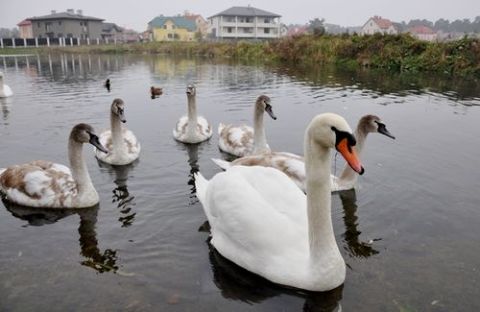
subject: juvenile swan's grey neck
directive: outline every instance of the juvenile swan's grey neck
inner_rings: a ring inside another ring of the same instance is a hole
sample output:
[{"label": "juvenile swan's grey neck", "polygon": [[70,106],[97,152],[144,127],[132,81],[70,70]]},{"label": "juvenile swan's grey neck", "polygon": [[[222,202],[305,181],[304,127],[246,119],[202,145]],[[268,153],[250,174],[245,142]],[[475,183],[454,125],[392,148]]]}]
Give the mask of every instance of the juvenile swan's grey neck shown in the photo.
[{"label": "juvenile swan's grey neck", "polygon": [[187,96],[188,100],[188,130],[187,130],[190,134],[194,134],[195,133],[198,121],[197,120],[196,95],[189,95]]},{"label": "juvenile swan's grey neck", "polygon": [[263,105],[256,104],[255,106],[254,117],[254,149],[253,153],[256,154],[261,153],[268,150],[267,145],[265,132],[264,125],[264,110]]},{"label": "juvenile swan's grey neck", "polygon": [[77,142],[70,136],[68,147],[68,153],[70,165],[71,170],[73,178],[76,183],[78,191],[78,197],[81,201],[82,196],[95,190],[90,178],[85,161],[84,160],[82,150],[82,143]]},{"label": "juvenile swan's grey neck", "polygon": [[[362,127],[359,122],[354,134],[356,139],[356,145],[352,148],[356,150],[358,156],[360,157],[367,137],[368,133],[365,129],[365,127]],[[339,184],[343,184],[347,183],[353,186],[356,182],[358,178],[358,174],[347,164],[345,164],[344,168],[339,178]]]},{"label": "juvenile swan's grey neck", "polygon": [[112,145],[113,153],[117,155],[121,155],[126,153],[126,146],[123,138],[122,123],[118,115],[111,111],[110,115],[111,129],[112,141]]}]

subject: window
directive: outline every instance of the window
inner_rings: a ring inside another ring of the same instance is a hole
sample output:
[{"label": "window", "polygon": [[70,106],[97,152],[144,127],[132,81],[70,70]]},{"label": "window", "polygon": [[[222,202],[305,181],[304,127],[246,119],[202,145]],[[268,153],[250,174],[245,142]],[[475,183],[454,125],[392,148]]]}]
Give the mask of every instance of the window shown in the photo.
[{"label": "window", "polygon": [[264,32],[265,34],[269,34],[270,33],[270,29],[268,28],[264,28]]},{"label": "window", "polygon": [[167,29],[167,25],[166,24],[162,27],[165,29]]},{"label": "window", "polygon": [[39,21],[37,24],[38,27],[41,27],[41,23]]},{"label": "window", "polygon": [[61,25],[63,23],[60,21],[58,21],[58,25]]},{"label": "window", "polygon": [[231,27],[227,27],[227,33],[232,33],[233,32],[233,28]]},{"label": "window", "polygon": [[173,34],[169,33],[167,37],[170,39],[173,39]]},{"label": "window", "polygon": [[271,21],[269,18],[265,18],[264,21],[264,23],[270,23]]}]

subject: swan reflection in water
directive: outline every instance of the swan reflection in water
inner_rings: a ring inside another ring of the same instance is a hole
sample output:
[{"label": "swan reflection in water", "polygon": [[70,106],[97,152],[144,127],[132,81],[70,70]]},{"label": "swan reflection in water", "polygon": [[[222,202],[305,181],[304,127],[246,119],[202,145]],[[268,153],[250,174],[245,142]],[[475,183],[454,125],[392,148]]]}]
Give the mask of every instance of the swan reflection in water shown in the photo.
[{"label": "swan reflection in water", "polygon": [[4,122],[5,121],[9,119],[8,118],[10,113],[10,108],[11,98],[1,98],[0,96],[0,104],[3,117]]},{"label": "swan reflection in water", "polygon": [[99,205],[88,208],[74,209],[44,208],[28,207],[22,206],[3,200],[3,202],[8,211],[15,217],[28,222],[28,225],[35,226],[41,226],[55,223],[60,220],[73,215],[77,215],[80,217],[78,230],[79,234],[80,253],[85,258],[81,263],[82,265],[93,269],[100,273],[109,272],[116,272],[119,268],[117,264],[117,251],[112,249],[105,249],[102,253],[99,247],[96,230],[97,217]]},{"label": "swan reflection in water", "polygon": [[[373,248],[372,244],[368,242],[364,242],[360,241],[359,237],[361,233],[358,229],[358,218],[356,214],[357,210],[357,201],[355,189],[348,190],[337,192],[341,200],[343,208],[344,214],[343,218],[345,226],[345,231],[342,236],[347,245],[345,249],[351,257],[367,258],[377,254],[380,252]],[[371,241],[379,240],[378,238]]]},{"label": "swan reflection in water", "polygon": [[194,174],[198,172],[200,168],[198,162],[199,157],[198,156],[200,148],[203,142],[196,144],[184,144],[177,141],[178,146],[182,149],[186,150],[188,158],[188,162],[190,169],[188,176],[188,181],[187,183],[190,187],[189,201],[189,205],[192,205],[198,202],[196,195],[195,181]]},{"label": "swan reflection in water", "polygon": [[244,269],[222,256],[210,243],[210,238],[207,242],[209,249],[209,258],[211,265],[215,285],[219,288],[223,297],[228,299],[239,300],[250,304],[259,303],[266,299],[282,295],[289,295],[306,299],[303,307],[303,311],[308,312],[322,311],[323,312],[337,312],[342,311],[340,303],[342,297],[343,285],[326,292],[313,292],[282,287]]},{"label": "swan reflection in water", "polygon": [[128,175],[130,171],[138,164],[139,160],[138,159],[131,164],[119,166],[107,164],[103,162],[98,161],[99,166],[110,174],[114,178],[114,182],[116,186],[112,192],[112,203],[117,203],[117,206],[120,212],[120,216],[118,219],[122,225],[120,227],[127,227],[133,224],[136,214],[134,208],[136,204],[135,201],[135,196],[131,195],[128,189],[127,185]]}]

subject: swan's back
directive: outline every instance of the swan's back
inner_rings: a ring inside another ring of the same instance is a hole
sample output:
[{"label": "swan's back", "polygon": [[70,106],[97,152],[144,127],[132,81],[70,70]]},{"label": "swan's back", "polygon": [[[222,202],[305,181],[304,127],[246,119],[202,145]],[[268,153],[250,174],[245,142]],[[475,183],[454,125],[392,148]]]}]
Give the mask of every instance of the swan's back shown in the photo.
[{"label": "swan's back", "polygon": [[[235,261],[239,265],[255,273],[269,276],[273,281],[283,284],[288,284],[293,279],[302,278],[308,259],[308,255],[306,197],[290,179],[283,173],[273,168],[235,166],[207,181],[202,177],[196,180],[197,195],[203,206],[211,227],[212,243],[219,252],[224,256]],[[289,263],[303,263],[291,271],[281,275],[286,279],[277,280],[279,271]],[[268,268],[260,273],[257,268]]]},{"label": "swan's back", "polygon": [[75,197],[77,196],[78,192],[75,181],[73,179],[69,168],[63,165],[50,162],[37,160],[26,164],[9,167],[0,174],[0,189],[6,196],[7,200],[14,202],[18,204],[33,207],[47,207],[58,208],[71,206]]}]

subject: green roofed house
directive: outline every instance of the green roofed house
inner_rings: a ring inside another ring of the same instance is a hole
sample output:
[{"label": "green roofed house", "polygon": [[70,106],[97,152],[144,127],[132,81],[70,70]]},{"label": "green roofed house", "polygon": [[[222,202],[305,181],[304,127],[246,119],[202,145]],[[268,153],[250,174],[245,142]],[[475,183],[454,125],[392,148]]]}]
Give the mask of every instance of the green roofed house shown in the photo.
[{"label": "green roofed house", "polygon": [[194,21],[183,16],[179,16],[169,17],[161,15],[156,17],[148,23],[148,29],[153,35],[153,41],[193,41],[197,27],[195,21]]},{"label": "green roofed house", "polygon": [[279,38],[281,35],[281,30],[280,15],[249,6],[245,7],[233,7],[209,17],[212,37],[218,39],[270,39]]}]

